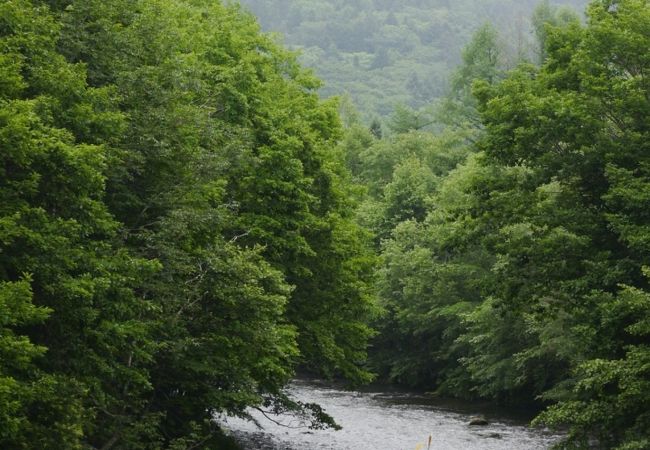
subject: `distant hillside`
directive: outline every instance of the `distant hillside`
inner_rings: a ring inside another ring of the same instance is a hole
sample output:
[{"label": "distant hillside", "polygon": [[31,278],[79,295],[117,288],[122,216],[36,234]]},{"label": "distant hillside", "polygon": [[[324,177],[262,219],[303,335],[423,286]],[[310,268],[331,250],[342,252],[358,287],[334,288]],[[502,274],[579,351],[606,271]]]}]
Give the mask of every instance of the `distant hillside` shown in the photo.
[{"label": "distant hillside", "polygon": [[[322,91],[323,96],[348,93],[365,117],[389,115],[396,103],[404,103],[417,108],[445,95],[449,75],[460,59],[461,49],[469,40],[473,31],[488,20],[494,23],[501,32],[507,57],[515,61],[518,55],[527,55],[534,59],[535,50],[529,20],[538,0],[250,0],[240,1],[256,15],[266,31],[280,32],[287,46],[301,51],[303,64],[313,68],[326,83]],[[552,3],[583,11],[588,0],[560,0]]]}]

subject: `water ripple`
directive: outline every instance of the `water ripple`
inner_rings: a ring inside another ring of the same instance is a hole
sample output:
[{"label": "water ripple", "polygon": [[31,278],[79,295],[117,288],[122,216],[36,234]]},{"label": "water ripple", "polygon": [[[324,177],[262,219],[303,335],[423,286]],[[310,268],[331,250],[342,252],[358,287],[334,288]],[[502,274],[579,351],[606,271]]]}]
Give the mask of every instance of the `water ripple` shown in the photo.
[{"label": "water ripple", "polygon": [[[344,428],[340,431],[324,430],[291,429],[279,426],[267,420],[255,410],[250,412],[265,428],[260,431],[253,423],[235,418],[221,418],[222,423],[238,438],[246,450],[427,450],[428,436],[432,436],[430,450],[536,450],[549,449],[559,437],[544,430],[532,429],[522,424],[498,417],[488,416],[490,424],[484,427],[471,427],[467,425],[472,414],[467,411],[455,411],[452,407],[433,404],[425,398],[406,394],[378,392],[372,393],[353,392],[327,387],[304,381],[297,381],[290,385],[289,392],[296,399],[320,404]],[[297,425],[294,418],[278,417],[281,422],[293,426]]]}]

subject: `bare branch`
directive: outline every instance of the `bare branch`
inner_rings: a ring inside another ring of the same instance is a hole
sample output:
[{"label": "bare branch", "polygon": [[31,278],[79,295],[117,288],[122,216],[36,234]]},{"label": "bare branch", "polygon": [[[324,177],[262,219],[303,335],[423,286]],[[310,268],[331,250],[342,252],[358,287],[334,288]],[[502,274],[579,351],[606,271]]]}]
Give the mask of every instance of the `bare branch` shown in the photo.
[{"label": "bare branch", "polygon": [[255,409],[261,413],[264,417],[273,423],[279,426],[290,429],[308,429],[309,427],[305,425],[297,426],[293,426],[284,424],[270,417],[268,412],[261,409],[262,408],[256,407]]}]

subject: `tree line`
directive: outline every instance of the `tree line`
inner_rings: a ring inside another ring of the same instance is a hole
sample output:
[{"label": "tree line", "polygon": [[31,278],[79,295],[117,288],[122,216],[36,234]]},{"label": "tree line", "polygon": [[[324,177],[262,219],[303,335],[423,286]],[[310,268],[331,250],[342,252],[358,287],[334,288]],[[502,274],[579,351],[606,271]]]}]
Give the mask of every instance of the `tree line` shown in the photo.
[{"label": "tree line", "polygon": [[317,406],[294,403],[281,392],[299,364],[312,371],[361,383],[371,379],[363,364],[371,330],[367,323],[377,310],[370,285],[374,258],[368,233],[355,223],[351,183],[335,145],[342,132],[335,101],[320,101],[316,92],[321,83],[297,64],[295,57],[261,33],[255,20],[237,7],[210,0],[11,0],[0,3],[0,447],[4,449],[151,449],[220,448],[216,413],[245,415],[248,406],[295,410],[324,425],[328,421]]},{"label": "tree line", "polygon": [[558,447],[570,449],[595,448],[640,449],[650,448],[650,288],[649,284],[650,190],[650,86],[647,74],[650,63],[650,6],[646,0],[591,1],[587,23],[544,2],[536,10],[537,35],[544,48],[541,65],[523,61],[511,70],[505,62],[496,29],[489,24],[478,30],[465,50],[445,100],[424,119],[419,111],[397,108],[387,130],[352,120],[343,144],[347,163],[357,181],[367,186],[367,194],[359,208],[358,221],[373,231],[380,258],[376,281],[384,314],[376,323],[379,333],[370,352],[373,368],[384,380],[425,389],[444,395],[531,406],[541,412],[533,423],[569,429],[567,437]]},{"label": "tree line", "polygon": [[[445,97],[451,73],[460,62],[461,50],[470,39],[474,30],[488,20],[501,31],[500,44],[504,50],[502,57],[514,64],[522,55],[538,61],[541,49],[534,35],[536,23],[531,14],[540,0],[405,0],[398,2],[387,0],[241,0],[259,19],[264,29],[281,33],[281,39],[291,48],[300,52],[300,62],[313,69],[327,83],[320,91],[323,96],[348,95],[365,120],[384,119],[390,116],[396,104],[402,104],[417,109],[426,107],[432,102]],[[566,12],[573,8],[582,12],[588,0],[555,0]]]}]

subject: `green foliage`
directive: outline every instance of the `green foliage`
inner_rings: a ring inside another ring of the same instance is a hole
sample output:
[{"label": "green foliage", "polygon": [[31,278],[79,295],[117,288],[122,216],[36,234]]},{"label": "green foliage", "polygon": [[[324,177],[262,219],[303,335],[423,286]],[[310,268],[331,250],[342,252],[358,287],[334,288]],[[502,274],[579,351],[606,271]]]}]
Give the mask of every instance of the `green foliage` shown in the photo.
[{"label": "green foliage", "polygon": [[[25,417],[17,434],[7,436],[3,443],[10,448],[29,448],[37,441],[42,448],[81,448],[83,436],[95,428],[94,419],[104,411],[112,411],[102,427],[107,431],[119,427],[119,411],[138,407],[138,395],[148,391],[144,366],[152,348],[144,340],[146,323],[135,320],[145,303],[134,295],[131,283],[148,271],[148,265],[112,246],[117,227],[102,201],[104,182],[105,154],[102,147],[76,143],[72,134],[88,127],[96,128],[98,137],[111,128],[120,115],[109,111],[103,112],[97,103],[104,93],[86,88],[82,67],[68,64],[55,50],[57,26],[46,10],[21,1],[4,4],[2,48],[22,63],[21,73],[23,88],[5,92],[0,106],[0,145],[3,149],[0,191],[2,198],[2,248],[0,270],[5,288],[31,274],[30,282],[37,323],[21,327],[31,342],[48,351],[34,362],[34,369],[16,374],[18,386],[25,386],[26,403],[19,410]],[[52,312],[46,320],[43,315],[44,307]],[[27,298],[24,290],[15,294]],[[11,313],[21,314],[20,308]]]},{"label": "green foliage", "polygon": [[431,115],[426,109],[417,111],[403,105],[399,104],[396,105],[391,117],[388,125],[392,132],[397,134],[420,130],[432,125],[434,122],[431,117]]},{"label": "green foliage", "polygon": [[485,24],[474,33],[471,40],[462,53],[462,63],[452,76],[450,90],[440,105],[437,116],[440,123],[459,128],[471,129],[480,127],[480,117],[477,109],[478,103],[472,91],[475,84],[483,83],[491,86],[501,80],[508,64],[503,57],[503,47],[499,40],[499,34],[492,24]]},{"label": "green foliage", "polygon": [[[388,92],[368,109],[383,114],[383,101],[404,100],[389,125],[394,134],[384,137],[379,119],[368,129],[348,102],[318,100],[319,81],[238,7],[209,0],[14,0],[0,4],[0,445],[9,449],[144,449],[221,448],[227,444],[214,418],[221,413],[248,417],[249,406],[303,414],[317,427],[338,427],[319,406],[292,401],[282,390],[298,366],[329,377],[342,376],[356,385],[374,377],[366,361],[368,341],[374,337],[372,366],[384,378],[452,395],[548,407],[535,422],[569,428],[564,448],[642,449],[649,445],[650,299],[648,277],[650,174],[648,70],[650,41],[650,9],[646,0],[593,1],[585,27],[568,12],[543,3],[532,18],[540,46],[540,68],[527,63],[505,72],[527,54],[521,41],[515,58],[491,25],[480,28],[466,48],[449,88],[433,93],[426,86],[441,73],[420,74],[424,42],[448,52],[455,44],[442,42],[446,29],[464,36],[476,21],[463,15],[475,2],[461,2],[455,11],[434,1],[400,6],[383,2],[267,2],[265,12],[311,41],[302,58],[351,56],[352,72],[401,77],[412,97]],[[400,52],[412,66],[407,77],[396,61]],[[484,13],[501,2],[481,2]],[[426,105],[431,98],[446,95],[437,106]]]},{"label": "green foliage", "polygon": [[622,346],[623,355],[616,359],[594,359],[583,362],[575,370],[575,381],[572,385],[572,394],[570,398],[552,407],[537,418],[536,422],[541,424],[562,425],[569,423],[573,425],[569,439],[562,445],[566,448],[585,448],[595,436],[603,447],[621,449],[638,449],[647,447],[650,416],[647,408],[650,383],[650,349],[644,341],[650,334],[650,295],[645,290],[624,286],[617,297],[597,305],[604,324],[617,325],[626,336],[626,341],[636,342]]},{"label": "green foliage", "polygon": [[546,59],[547,55],[546,47],[548,39],[548,29],[554,27],[565,27],[571,23],[579,23],[580,19],[578,15],[571,9],[564,7],[558,7],[552,6],[548,0],[543,0],[535,9],[532,16],[532,24],[536,37],[538,49],[537,61],[542,65]]},{"label": "green foliage", "polygon": [[28,408],[35,399],[36,393],[28,376],[29,369],[33,369],[33,359],[42,355],[46,349],[36,346],[25,336],[16,335],[15,331],[18,327],[33,323],[38,323],[44,321],[49,313],[47,309],[35,307],[32,303],[32,293],[30,289],[29,280],[25,280],[13,283],[4,282],[0,286],[0,362],[0,431],[0,443],[17,443],[25,434],[29,425]]},{"label": "green foliage", "polygon": [[[446,97],[457,65],[462,62],[461,51],[470,41],[473,34],[488,20],[500,31],[503,45],[501,58],[511,67],[522,58],[530,59],[537,56],[534,51],[537,47],[529,18],[539,0],[408,0],[397,2],[378,0],[349,1],[335,0],[242,0],[242,4],[250,8],[266,30],[281,33],[288,46],[300,52],[300,61],[314,70],[326,83],[321,92],[322,96],[350,95],[365,121],[369,122],[376,116],[387,118],[394,112],[395,105],[405,105],[416,111]],[[583,11],[587,0],[560,0],[561,4]]]},{"label": "green foliage", "polygon": [[[236,7],[209,1],[17,1],[0,5],[0,298],[0,445],[4,448],[100,448],[149,449],[198,447],[220,448],[221,435],[214,418],[218,412],[246,416],[246,408],[285,397],[282,390],[298,364],[328,375],[344,375],[356,383],[372,378],[364,366],[370,319],[376,312],[370,282],[374,262],[365,232],[354,223],[353,189],[336,148],[340,127],[336,102],[321,102],[314,91],[321,83],[297,64],[295,57],[261,34],[255,21]],[[293,405],[293,410],[308,408],[323,427],[336,425],[316,406]]]},{"label": "green foliage", "polygon": [[[648,257],[648,87],[647,79],[650,13],[647,1],[627,0],[615,2],[593,2],[588,10],[588,23],[583,27],[575,16],[542,4],[534,18],[543,52],[541,68],[525,62],[507,73],[507,65],[496,57],[500,48],[493,27],[480,30],[466,50],[453,87],[439,111],[444,120],[432,127],[437,135],[412,132],[373,142],[359,153],[359,179],[367,185],[369,197],[360,211],[360,220],[375,231],[381,255],[378,285],[385,314],[380,321],[372,359],[381,375],[396,382],[435,389],[440,393],[511,403],[530,404],[546,411],[535,422],[570,429],[562,448],[646,448],[648,441],[648,280],[643,276]],[[455,141],[440,140],[441,129]],[[448,155],[450,164],[441,163],[440,155]],[[395,117],[408,117],[400,110]]]},{"label": "green foliage", "polygon": [[[628,59],[643,65],[641,45],[648,45],[646,2],[619,2],[615,8],[595,2],[591,7],[589,27],[582,29],[572,22],[563,27],[549,28],[547,61],[540,71],[524,65],[496,87],[480,86],[481,112],[487,130],[479,145],[487,152],[482,164],[500,170],[501,179],[481,183],[479,192],[485,194],[478,210],[470,214],[494,228],[481,241],[496,257],[481,293],[488,299],[464,319],[468,330],[457,340],[472,349],[462,360],[478,395],[500,399],[530,395],[558,403],[538,421],[573,426],[568,448],[583,448],[595,438],[604,448],[642,448],[648,435],[641,398],[626,392],[627,380],[635,387],[646,382],[644,347],[633,332],[636,321],[645,321],[644,308],[629,316],[615,305],[635,303],[648,284],[640,275],[644,259],[642,218],[635,216],[645,209],[644,159],[637,150],[646,146],[647,127],[635,118],[648,115],[647,86],[619,64]],[[502,175],[520,173],[510,183]],[[615,123],[629,124],[621,129]],[[621,291],[620,284],[629,285]]]}]

